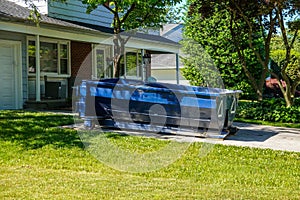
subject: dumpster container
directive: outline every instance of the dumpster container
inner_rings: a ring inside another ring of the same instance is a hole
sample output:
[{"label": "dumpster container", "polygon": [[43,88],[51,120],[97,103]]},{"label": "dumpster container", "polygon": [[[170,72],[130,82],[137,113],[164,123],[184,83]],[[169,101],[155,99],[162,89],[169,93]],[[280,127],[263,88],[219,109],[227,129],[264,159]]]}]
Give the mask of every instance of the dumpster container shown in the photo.
[{"label": "dumpster container", "polygon": [[80,117],[84,119],[85,128],[93,128],[97,120],[101,126],[109,126],[115,128],[129,129],[136,130],[173,133],[190,132],[200,136],[222,138],[226,137],[231,132],[237,131],[232,125],[236,110],[240,91],[236,91],[223,89],[180,85],[154,82],[145,82],[137,80],[121,79],[105,79],[97,81],[87,80],[83,80],[78,88],[78,100],[76,104],[76,112],[78,112]]}]

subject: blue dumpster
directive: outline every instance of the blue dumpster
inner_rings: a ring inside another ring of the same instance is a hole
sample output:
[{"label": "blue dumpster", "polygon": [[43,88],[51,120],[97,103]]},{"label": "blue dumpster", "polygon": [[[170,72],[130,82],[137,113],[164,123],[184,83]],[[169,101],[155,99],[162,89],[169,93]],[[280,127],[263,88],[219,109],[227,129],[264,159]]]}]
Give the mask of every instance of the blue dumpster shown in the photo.
[{"label": "blue dumpster", "polygon": [[240,91],[236,91],[223,89],[202,87],[179,85],[154,82],[145,82],[137,80],[121,79],[114,79],[105,79],[97,81],[87,80],[83,80],[78,88],[78,100],[76,104],[76,110],[84,121],[86,128],[93,128],[95,123],[98,121],[100,125],[117,128],[157,132],[179,133],[184,131],[189,132],[196,133],[200,136],[223,138],[231,132],[237,131],[232,125],[236,110]]}]

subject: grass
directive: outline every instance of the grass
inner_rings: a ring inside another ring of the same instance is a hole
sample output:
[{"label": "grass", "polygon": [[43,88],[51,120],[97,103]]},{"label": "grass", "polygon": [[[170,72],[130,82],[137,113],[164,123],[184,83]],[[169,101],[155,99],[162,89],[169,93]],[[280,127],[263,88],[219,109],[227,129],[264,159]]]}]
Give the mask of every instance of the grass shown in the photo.
[{"label": "grass", "polygon": [[[207,156],[198,156],[203,144],[199,143],[192,143],[182,157],[167,167],[156,171],[145,173],[137,173],[121,172],[113,169],[96,160],[89,152],[85,151],[76,131],[69,129],[61,129],[56,126],[72,123],[72,117],[53,114],[17,111],[0,111],[0,199],[300,199],[300,153],[277,151],[262,149],[216,145]],[[113,143],[131,151],[142,153],[154,150],[170,142],[166,141],[108,133],[104,136]]]}]

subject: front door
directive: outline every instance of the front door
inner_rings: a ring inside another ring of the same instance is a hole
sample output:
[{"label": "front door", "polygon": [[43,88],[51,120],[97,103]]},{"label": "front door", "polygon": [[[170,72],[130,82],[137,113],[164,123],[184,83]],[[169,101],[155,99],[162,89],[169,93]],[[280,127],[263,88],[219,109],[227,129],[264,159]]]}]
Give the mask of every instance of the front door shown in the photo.
[{"label": "front door", "polygon": [[19,75],[19,69],[17,68],[21,68],[20,62],[18,62],[19,59],[17,53],[18,54],[19,45],[15,42],[8,41],[4,41],[0,40],[0,109],[16,109],[20,108],[20,92],[19,90],[21,81]]}]

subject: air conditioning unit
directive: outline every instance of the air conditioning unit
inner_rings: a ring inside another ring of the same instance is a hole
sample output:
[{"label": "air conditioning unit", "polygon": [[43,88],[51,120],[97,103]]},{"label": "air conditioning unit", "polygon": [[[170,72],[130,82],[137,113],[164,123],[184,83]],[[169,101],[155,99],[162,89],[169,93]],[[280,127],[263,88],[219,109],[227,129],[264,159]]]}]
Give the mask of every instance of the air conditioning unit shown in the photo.
[{"label": "air conditioning unit", "polygon": [[45,98],[50,99],[61,99],[62,97],[61,95],[62,91],[61,82],[50,82],[46,81],[45,84]]}]

